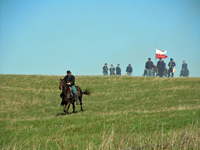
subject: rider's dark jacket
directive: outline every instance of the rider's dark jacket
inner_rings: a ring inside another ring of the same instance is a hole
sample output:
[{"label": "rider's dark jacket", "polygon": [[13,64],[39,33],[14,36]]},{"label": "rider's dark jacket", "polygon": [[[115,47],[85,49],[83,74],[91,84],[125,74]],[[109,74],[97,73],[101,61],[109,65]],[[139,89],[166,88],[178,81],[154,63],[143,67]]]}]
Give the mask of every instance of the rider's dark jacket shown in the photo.
[{"label": "rider's dark jacket", "polygon": [[110,75],[115,75],[115,68],[113,67],[114,68],[110,68]]},{"label": "rider's dark jacket", "polygon": [[183,62],[182,67],[182,69],[186,69],[187,68],[187,64],[186,63],[184,64]]},{"label": "rider's dark jacket", "polygon": [[152,61],[147,61],[145,67],[146,69],[150,69],[154,68],[153,63]]},{"label": "rider's dark jacket", "polygon": [[116,67],[116,75],[121,75],[121,68],[120,67]]},{"label": "rider's dark jacket", "polygon": [[164,64],[165,65],[163,61],[158,61],[157,64],[157,69],[162,70],[164,70],[164,66],[165,68]]},{"label": "rider's dark jacket", "polygon": [[75,77],[72,75],[68,76],[67,74],[65,77],[66,84],[67,83],[71,83],[71,87],[73,85],[75,85]]},{"label": "rider's dark jacket", "polygon": [[132,67],[131,66],[127,66],[126,71],[126,72],[130,72],[131,74],[132,70]]},{"label": "rider's dark jacket", "polygon": [[174,61],[170,61],[168,65],[170,68],[174,68],[174,66],[176,66],[175,62]]},{"label": "rider's dark jacket", "polygon": [[103,73],[108,73],[108,68],[109,67],[105,66],[103,68]]}]

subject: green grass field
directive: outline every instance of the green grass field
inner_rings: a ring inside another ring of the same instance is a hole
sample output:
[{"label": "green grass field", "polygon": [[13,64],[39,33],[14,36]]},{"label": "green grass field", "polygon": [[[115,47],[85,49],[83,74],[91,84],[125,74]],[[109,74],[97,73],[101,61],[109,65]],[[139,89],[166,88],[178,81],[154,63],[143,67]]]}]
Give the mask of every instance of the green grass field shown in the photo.
[{"label": "green grass field", "polygon": [[[83,112],[80,111],[80,106],[76,106],[76,112],[69,115],[60,115],[63,111],[63,107],[60,106],[61,99],[59,96],[61,92],[58,88],[60,80],[63,76],[22,75],[0,75],[0,131],[1,135],[0,140],[0,149],[7,149],[65,149],[101,150],[114,149],[200,149],[200,124],[199,120],[200,114],[200,78],[159,78],[139,77],[117,76],[76,76],[76,85],[80,86],[82,90],[89,88],[93,93],[89,96],[83,96]],[[71,106],[69,112],[73,112]]]}]

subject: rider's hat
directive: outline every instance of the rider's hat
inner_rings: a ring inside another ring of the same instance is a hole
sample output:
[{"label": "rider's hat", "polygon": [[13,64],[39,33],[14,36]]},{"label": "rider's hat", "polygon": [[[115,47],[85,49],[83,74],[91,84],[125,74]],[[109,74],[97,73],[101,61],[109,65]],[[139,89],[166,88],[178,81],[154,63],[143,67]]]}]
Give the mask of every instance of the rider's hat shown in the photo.
[{"label": "rider's hat", "polygon": [[67,72],[67,74],[71,73],[69,69]]}]

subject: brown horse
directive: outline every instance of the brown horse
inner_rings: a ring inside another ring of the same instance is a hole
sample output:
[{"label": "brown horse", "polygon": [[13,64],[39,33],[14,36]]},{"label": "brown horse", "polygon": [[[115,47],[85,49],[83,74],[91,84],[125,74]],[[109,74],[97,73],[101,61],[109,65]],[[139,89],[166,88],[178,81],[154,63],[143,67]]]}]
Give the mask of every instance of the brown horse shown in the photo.
[{"label": "brown horse", "polygon": [[[69,114],[69,111],[68,111],[70,107],[70,103],[71,104],[73,105],[73,113],[75,113],[75,104],[74,104],[75,100],[74,95],[73,95],[71,87],[66,84],[65,79],[60,79],[60,82],[59,89],[63,91],[62,92],[60,95],[61,99],[62,97],[62,101],[61,105],[62,103],[64,107],[63,108],[63,112],[64,110],[65,114]],[[81,107],[81,111],[83,111],[82,106],[82,96],[83,94],[88,95],[92,94],[91,93],[91,91],[89,90],[85,90],[83,93],[80,87],[76,86],[75,85],[78,94],[78,98],[80,102]],[[67,110],[66,108],[67,105]]]}]

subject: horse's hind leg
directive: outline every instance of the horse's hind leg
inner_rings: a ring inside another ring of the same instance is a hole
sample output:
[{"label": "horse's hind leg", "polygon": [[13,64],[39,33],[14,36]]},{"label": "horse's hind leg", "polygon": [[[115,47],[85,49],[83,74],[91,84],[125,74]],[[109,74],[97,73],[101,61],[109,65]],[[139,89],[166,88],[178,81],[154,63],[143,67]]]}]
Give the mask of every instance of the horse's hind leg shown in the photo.
[{"label": "horse's hind leg", "polygon": [[81,111],[83,111],[82,104],[82,98],[80,96],[79,100],[80,100]]},{"label": "horse's hind leg", "polygon": [[80,106],[81,104],[81,111],[83,111],[82,104],[81,102]]},{"label": "horse's hind leg", "polygon": [[73,113],[75,113],[75,106],[74,102],[72,103],[73,107]]}]

